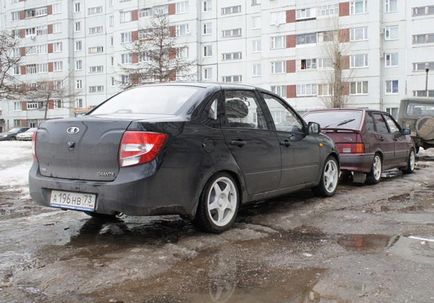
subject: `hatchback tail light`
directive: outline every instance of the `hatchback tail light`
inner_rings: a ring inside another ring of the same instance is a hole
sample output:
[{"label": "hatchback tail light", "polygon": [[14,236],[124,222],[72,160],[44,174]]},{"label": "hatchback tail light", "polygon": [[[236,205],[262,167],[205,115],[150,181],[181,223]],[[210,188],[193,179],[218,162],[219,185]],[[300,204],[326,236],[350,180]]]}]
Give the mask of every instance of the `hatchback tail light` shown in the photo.
[{"label": "hatchback tail light", "polygon": [[356,154],[365,153],[365,144],[361,143],[348,143],[346,144],[338,144],[338,146],[339,152],[344,154],[347,153],[351,153]]},{"label": "hatchback tail light", "polygon": [[125,167],[142,164],[150,162],[155,159],[164,146],[167,140],[168,136],[167,134],[157,133],[152,132],[132,131],[126,131],[123,135],[121,142],[120,150],[119,155],[119,162],[121,167]]},{"label": "hatchback tail light", "polygon": [[36,162],[38,159],[37,160],[36,150],[36,144],[37,136],[37,132],[33,132],[32,135],[32,152],[33,158]]}]

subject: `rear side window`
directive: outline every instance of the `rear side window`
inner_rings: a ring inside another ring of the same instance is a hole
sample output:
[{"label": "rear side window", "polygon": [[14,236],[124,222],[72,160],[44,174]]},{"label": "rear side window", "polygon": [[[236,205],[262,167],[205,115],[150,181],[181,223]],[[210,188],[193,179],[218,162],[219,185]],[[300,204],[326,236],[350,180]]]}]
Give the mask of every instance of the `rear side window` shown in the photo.
[{"label": "rear side window", "polygon": [[175,114],[182,108],[193,95],[204,88],[185,86],[143,86],[125,91],[113,97],[89,114],[92,116],[96,115],[125,114]]},{"label": "rear side window", "polygon": [[224,104],[225,108],[225,115],[228,127],[239,128],[262,129],[268,129],[266,121],[258,100],[254,92],[248,91],[225,91],[225,100]]},{"label": "rear side window", "polygon": [[375,132],[375,126],[373,117],[369,114],[366,115],[367,119],[366,121],[367,127],[368,132]]},{"label": "rear side window", "polygon": [[377,132],[380,133],[386,134],[390,132],[389,131],[387,127],[386,123],[381,114],[373,114],[373,119],[374,117]]}]

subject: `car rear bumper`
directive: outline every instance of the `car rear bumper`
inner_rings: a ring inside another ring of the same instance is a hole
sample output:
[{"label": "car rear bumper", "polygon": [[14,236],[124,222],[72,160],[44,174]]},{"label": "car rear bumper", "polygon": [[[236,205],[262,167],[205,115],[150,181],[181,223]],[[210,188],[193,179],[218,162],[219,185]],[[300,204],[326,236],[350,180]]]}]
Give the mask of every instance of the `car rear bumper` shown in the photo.
[{"label": "car rear bumper", "polygon": [[168,184],[160,182],[164,178],[154,177],[157,171],[155,162],[140,166],[126,168],[122,168],[114,181],[108,182],[64,179],[42,176],[39,172],[38,164],[34,162],[29,173],[29,183],[30,195],[35,202],[41,205],[50,207],[51,190],[96,194],[96,202],[94,212],[102,214],[112,214],[121,213],[138,216],[145,215],[182,214],[189,215],[192,211],[192,203],[185,203],[189,200],[182,193],[178,193],[178,199],[173,199],[173,196],[169,195],[171,191],[167,189]]},{"label": "car rear bumper", "polygon": [[340,166],[342,171],[348,171],[368,173],[371,171],[374,155],[375,154],[342,154],[341,152],[340,157]]}]

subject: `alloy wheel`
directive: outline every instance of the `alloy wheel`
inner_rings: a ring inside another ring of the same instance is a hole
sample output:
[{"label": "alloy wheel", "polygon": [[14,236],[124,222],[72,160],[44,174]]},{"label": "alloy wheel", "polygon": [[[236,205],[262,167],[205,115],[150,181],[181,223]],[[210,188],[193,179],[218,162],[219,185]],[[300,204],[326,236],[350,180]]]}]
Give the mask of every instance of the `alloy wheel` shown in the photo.
[{"label": "alloy wheel", "polygon": [[238,196],[237,189],[235,185],[232,180],[226,177],[220,177],[214,181],[209,190],[207,198],[207,208],[209,217],[213,224],[220,227],[224,226],[230,223],[236,213],[238,201],[237,202]]},{"label": "alloy wheel", "polygon": [[323,180],[324,184],[324,188],[325,188],[327,192],[332,193],[336,188],[338,183],[339,175],[339,170],[335,160],[330,159],[327,162],[324,169],[324,175],[323,173],[324,178]]}]

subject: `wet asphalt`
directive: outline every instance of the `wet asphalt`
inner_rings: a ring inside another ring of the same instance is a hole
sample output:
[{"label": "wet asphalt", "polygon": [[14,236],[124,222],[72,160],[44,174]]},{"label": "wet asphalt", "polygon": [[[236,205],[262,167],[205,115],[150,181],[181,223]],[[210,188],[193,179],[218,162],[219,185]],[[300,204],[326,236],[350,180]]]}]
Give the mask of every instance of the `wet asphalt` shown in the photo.
[{"label": "wet asphalt", "polygon": [[0,302],[139,302],[143,303],[200,302],[307,302],[434,302],[434,159],[430,153],[420,155],[416,174],[404,176],[398,171],[386,172],[381,183],[375,186],[362,186],[350,183],[342,183],[335,197],[324,199],[316,198],[309,190],[243,207],[234,228],[220,235],[206,234],[196,231],[190,223],[177,216],[149,217],[124,217],[111,221],[91,218],[82,213],[44,208],[35,205],[22,187],[4,186],[0,187]]}]

